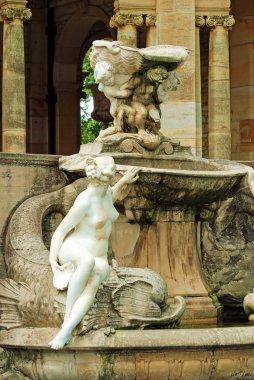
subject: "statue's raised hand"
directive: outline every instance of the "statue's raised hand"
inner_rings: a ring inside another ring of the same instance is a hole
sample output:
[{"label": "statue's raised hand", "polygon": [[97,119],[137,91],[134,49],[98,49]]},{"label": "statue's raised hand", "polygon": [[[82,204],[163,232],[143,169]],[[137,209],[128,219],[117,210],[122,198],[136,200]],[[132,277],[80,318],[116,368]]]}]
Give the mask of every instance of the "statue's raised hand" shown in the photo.
[{"label": "statue's raised hand", "polygon": [[140,170],[140,168],[138,167],[132,167],[124,174],[121,180],[122,184],[126,184],[127,185],[135,182],[139,177],[138,175],[137,175]]}]

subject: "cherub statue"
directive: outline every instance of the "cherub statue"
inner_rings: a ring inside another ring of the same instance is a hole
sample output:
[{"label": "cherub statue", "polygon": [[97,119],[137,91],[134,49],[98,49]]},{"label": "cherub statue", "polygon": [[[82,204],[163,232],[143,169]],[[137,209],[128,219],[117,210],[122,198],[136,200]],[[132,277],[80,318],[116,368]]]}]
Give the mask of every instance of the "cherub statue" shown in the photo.
[{"label": "cherub statue", "polygon": [[134,167],[128,170],[122,178],[111,188],[110,183],[115,174],[116,167],[113,158],[109,156],[87,159],[86,173],[90,181],[87,189],[80,193],[71,208],[54,233],[51,243],[50,252],[50,262],[54,276],[53,284],[58,288],[62,290],[68,286],[64,322],[61,329],[56,336],[49,344],[54,349],[61,349],[69,340],[73,330],[81,321],[91,307],[99,287],[107,278],[109,274],[109,266],[107,257],[108,249],[108,240],[111,233],[113,222],[118,218],[118,213],[113,204],[119,197],[126,186],[136,181],[138,177],[138,168]]},{"label": "cherub statue", "polygon": [[99,90],[103,92],[110,101],[111,105],[110,112],[114,120],[114,127],[111,127],[101,132],[100,137],[105,137],[112,134],[120,132],[133,132],[143,136],[147,133],[157,134],[160,127],[160,103],[165,100],[165,92],[176,89],[180,81],[175,73],[172,75],[171,71],[184,62],[188,54],[188,50],[183,47],[167,45],[163,45],[142,49],[136,49],[124,46],[120,42],[98,41],[93,42],[93,49],[90,57],[96,81],[99,85]]}]

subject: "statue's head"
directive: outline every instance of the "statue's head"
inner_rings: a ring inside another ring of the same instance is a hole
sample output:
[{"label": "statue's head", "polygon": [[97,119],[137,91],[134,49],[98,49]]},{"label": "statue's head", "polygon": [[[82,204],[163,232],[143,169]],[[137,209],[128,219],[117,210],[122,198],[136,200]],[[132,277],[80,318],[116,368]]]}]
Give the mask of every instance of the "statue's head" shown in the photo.
[{"label": "statue's head", "polygon": [[100,181],[101,182],[108,182],[114,177],[116,170],[116,166],[114,160],[111,156],[103,156],[99,157],[91,157],[86,160],[86,164],[85,168],[87,177],[90,179],[96,179]]},{"label": "statue's head", "polygon": [[104,61],[100,61],[96,63],[94,70],[94,76],[97,83],[101,83],[105,85],[110,86],[114,85],[114,70],[113,65],[109,62]]},{"label": "statue's head", "polygon": [[147,71],[145,75],[147,80],[151,82],[152,83],[161,83],[168,77],[168,73],[166,68],[163,66],[154,66]]}]

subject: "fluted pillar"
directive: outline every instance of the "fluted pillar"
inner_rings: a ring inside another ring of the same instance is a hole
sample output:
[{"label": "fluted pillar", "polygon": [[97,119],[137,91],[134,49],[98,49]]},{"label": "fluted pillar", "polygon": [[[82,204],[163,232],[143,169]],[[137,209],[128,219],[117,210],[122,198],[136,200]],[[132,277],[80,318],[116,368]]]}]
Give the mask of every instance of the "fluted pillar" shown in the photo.
[{"label": "fluted pillar", "polygon": [[209,126],[209,158],[231,159],[231,128],[230,105],[230,88],[229,65],[229,54],[228,31],[234,24],[234,20],[233,16],[226,15],[228,16],[208,16],[206,20],[206,25],[211,28],[210,30],[209,45],[209,63],[208,104]]},{"label": "fluted pillar", "polygon": [[152,46],[156,45],[156,15],[154,14],[149,14],[151,15],[146,15],[146,24],[147,28],[146,33],[146,46]]},{"label": "fluted pillar", "polygon": [[142,15],[124,14],[117,13],[111,17],[110,23],[110,27],[113,28],[117,28],[117,39],[122,42],[126,45],[132,47],[137,47],[137,27],[143,25],[144,20]]},{"label": "fluted pillar", "polygon": [[17,7],[9,6],[7,0],[1,10],[1,17],[4,23],[3,32],[3,68],[2,105],[2,129],[3,151],[11,153],[26,153],[26,110],[25,87],[25,69],[24,46],[24,42],[23,21],[30,20],[32,15],[30,10],[25,7],[27,1],[12,1],[11,5],[15,4]]},{"label": "fluted pillar", "polygon": [[195,27],[196,25],[195,32],[195,87],[196,109],[196,155],[202,157],[202,113],[201,90],[201,79],[200,56],[200,28],[205,27],[205,18],[202,16],[196,16],[195,21]]}]

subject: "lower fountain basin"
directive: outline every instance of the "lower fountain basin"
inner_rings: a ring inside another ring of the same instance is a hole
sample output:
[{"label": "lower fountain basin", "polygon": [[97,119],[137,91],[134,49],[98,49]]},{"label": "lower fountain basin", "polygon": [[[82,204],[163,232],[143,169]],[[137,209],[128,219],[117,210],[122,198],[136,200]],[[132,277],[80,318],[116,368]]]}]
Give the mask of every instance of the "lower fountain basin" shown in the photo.
[{"label": "lower fountain basin", "polygon": [[1,345],[10,351],[15,367],[31,380],[43,379],[48,380],[97,380],[101,379],[106,380],[120,379],[124,380],[189,380],[208,379],[212,380],[239,379],[254,379],[254,332],[253,327],[230,327],[226,328],[182,329],[176,330],[119,330],[115,334],[107,336],[101,331],[92,332],[82,337],[74,337],[69,345],[63,350],[56,352],[49,349],[48,342],[56,334],[56,329],[17,329],[1,333]]}]

